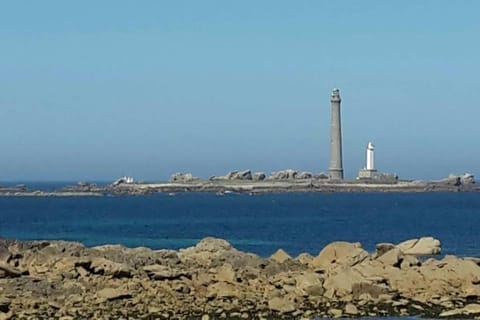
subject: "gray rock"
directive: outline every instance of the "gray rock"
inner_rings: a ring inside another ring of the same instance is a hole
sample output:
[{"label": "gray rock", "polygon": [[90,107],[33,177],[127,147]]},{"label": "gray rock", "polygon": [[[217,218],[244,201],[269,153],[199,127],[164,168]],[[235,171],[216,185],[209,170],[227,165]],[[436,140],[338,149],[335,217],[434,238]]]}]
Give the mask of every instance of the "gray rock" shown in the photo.
[{"label": "gray rock", "polygon": [[252,180],[252,172],[249,170],[246,170],[238,172],[229,180]]},{"label": "gray rock", "polygon": [[170,182],[178,182],[182,183],[195,181],[200,179],[195,177],[190,173],[176,173],[172,175],[169,181]]},{"label": "gray rock", "polygon": [[252,180],[257,181],[262,181],[266,179],[266,175],[262,172],[257,172],[253,174]]},{"label": "gray rock", "polygon": [[313,176],[313,174],[309,172],[302,171],[302,172],[297,173],[297,176],[296,174],[295,179],[298,179],[302,180],[307,179],[311,179]]},{"label": "gray rock", "polygon": [[299,171],[291,169],[285,169],[287,170],[282,170],[274,172],[273,171],[267,179],[270,180],[294,180],[296,177]]},{"label": "gray rock", "polygon": [[327,174],[323,172],[322,172],[320,173],[319,173],[315,175],[314,176],[315,179],[329,179],[328,174]]},{"label": "gray rock", "polygon": [[447,178],[439,181],[436,182],[438,183],[447,185],[460,186],[470,186],[474,184],[475,184],[474,174],[464,173],[466,174],[460,175],[450,174]]},{"label": "gray rock", "polygon": [[468,185],[475,184],[474,174],[473,176],[473,174],[465,173],[465,174],[461,176],[460,180],[463,185]]},{"label": "gray rock", "polygon": [[234,170],[235,171],[230,171],[230,172],[223,176],[214,176],[209,178],[209,180],[215,181],[222,180],[228,180],[232,181],[237,180],[252,180],[253,178],[252,172],[249,170],[240,171]]}]

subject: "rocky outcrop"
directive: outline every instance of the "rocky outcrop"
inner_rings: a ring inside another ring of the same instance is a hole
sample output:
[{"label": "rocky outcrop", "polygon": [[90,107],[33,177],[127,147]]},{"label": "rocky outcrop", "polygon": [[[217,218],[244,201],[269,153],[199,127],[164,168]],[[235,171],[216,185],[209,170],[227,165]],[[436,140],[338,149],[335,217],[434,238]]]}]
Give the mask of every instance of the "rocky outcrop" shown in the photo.
[{"label": "rocky outcrop", "polygon": [[430,237],[408,240],[397,244],[383,243],[377,245],[376,253],[368,253],[359,243],[335,242],[325,246],[315,257],[305,252],[294,259],[281,248],[268,259],[240,251],[224,240],[210,237],[202,240],[192,247],[179,250],[156,250],[109,245],[87,248],[78,243],[59,241],[22,241],[0,240],[0,319],[46,318],[57,319],[98,318],[212,319],[221,318],[290,318],[392,316],[458,317],[473,318],[480,315],[480,259],[446,256],[439,260],[430,257],[440,252],[440,241]]},{"label": "rocky outcrop", "polygon": [[282,170],[274,172],[273,171],[267,179],[268,180],[280,181],[297,180],[301,180],[310,179],[314,177],[312,173],[303,171],[299,171],[291,169],[285,169],[287,170]]},{"label": "rocky outcrop", "polygon": [[458,175],[450,174],[446,179],[439,181],[441,182],[457,186],[466,185],[470,185],[475,184],[475,180],[473,174],[466,173],[462,175]]},{"label": "rocky outcrop", "polygon": [[263,181],[267,178],[266,177],[265,173],[261,172],[255,172],[253,175],[252,180],[255,181]]},{"label": "rocky outcrop", "polygon": [[413,239],[405,241],[395,246],[400,249],[403,254],[412,255],[433,255],[440,254],[441,250],[441,244],[439,240],[432,237],[423,237],[419,239]]},{"label": "rocky outcrop", "polygon": [[174,173],[170,178],[169,182],[176,183],[186,183],[196,181],[200,179],[196,177],[195,177],[190,173]]},{"label": "rocky outcrop", "polygon": [[216,176],[210,177],[209,181],[253,181],[257,182],[265,180],[266,176],[263,172],[258,172],[252,173],[252,171],[250,170],[245,170],[241,171],[231,171],[225,175],[223,176]]},{"label": "rocky outcrop", "polygon": [[214,176],[210,178],[211,181],[215,181],[230,180],[228,181],[237,180],[251,180],[253,179],[253,175],[251,171],[249,170],[246,170],[242,171],[231,171],[225,175],[223,176]]}]

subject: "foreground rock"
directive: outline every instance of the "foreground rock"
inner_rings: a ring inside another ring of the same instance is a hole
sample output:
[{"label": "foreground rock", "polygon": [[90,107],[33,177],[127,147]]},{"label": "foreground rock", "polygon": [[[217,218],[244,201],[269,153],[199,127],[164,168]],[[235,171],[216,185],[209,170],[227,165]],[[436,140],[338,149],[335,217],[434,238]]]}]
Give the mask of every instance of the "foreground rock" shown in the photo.
[{"label": "foreground rock", "polygon": [[360,243],[334,242],[321,249],[316,257],[306,253],[293,258],[286,252],[280,249],[269,258],[262,258],[254,254],[239,251],[223,239],[205,238],[193,247],[180,250],[155,250],[109,245],[87,248],[78,243],[59,241],[24,241],[0,240],[0,319],[46,318],[59,319],[83,319],[98,318],[121,319],[151,319],[288,318],[391,316],[461,317],[472,318],[480,316],[480,268],[478,259],[447,256],[439,260],[429,257],[440,252],[440,241],[429,236],[396,244],[386,243],[378,244],[376,253],[369,253],[363,249]]}]

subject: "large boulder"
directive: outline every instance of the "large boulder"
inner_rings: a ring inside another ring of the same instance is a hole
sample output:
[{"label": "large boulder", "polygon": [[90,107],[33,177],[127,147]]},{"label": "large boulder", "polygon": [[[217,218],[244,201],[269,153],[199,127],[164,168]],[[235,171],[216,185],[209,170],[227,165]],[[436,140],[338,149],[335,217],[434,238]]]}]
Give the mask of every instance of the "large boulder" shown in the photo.
[{"label": "large boulder", "polygon": [[475,184],[474,174],[466,173],[460,177],[460,182],[464,185],[468,185]]},{"label": "large boulder", "polygon": [[325,296],[329,298],[338,297],[344,297],[352,294],[355,285],[366,281],[363,275],[351,268],[346,268],[339,272],[327,277],[324,282],[322,286],[326,289]]},{"label": "large boulder", "polygon": [[313,268],[327,272],[335,268],[340,267],[350,267],[364,260],[369,256],[368,252],[363,249],[360,243],[352,243],[348,242],[338,241],[339,242],[334,242],[328,245],[320,252],[318,256],[314,258],[310,264]]},{"label": "large boulder", "polygon": [[255,181],[262,181],[266,179],[266,175],[262,172],[255,172],[252,177],[252,180]]},{"label": "large boulder", "polygon": [[240,171],[238,172],[229,179],[231,180],[252,180],[252,172],[249,170],[243,170],[245,171]]},{"label": "large boulder", "polygon": [[436,183],[455,186],[459,187],[462,186],[471,186],[476,183],[475,182],[474,175],[469,173],[464,173],[466,174],[460,175],[450,174],[448,177],[442,180],[436,181]]},{"label": "large boulder", "polygon": [[416,239],[412,239],[399,243],[396,247],[400,249],[404,254],[409,255],[433,255],[440,254],[441,250],[441,244],[439,240],[432,237],[423,237]]},{"label": "large boulder", "polygon": [[115,278],[127,278],[131,277],[131,271],[129,267],[125,264],[121,263],[117,263],[101,257],[93,257],[88,263],[84,264],[86,270],[93,274],[105,276]]},{"label": "large boulder", "polygon": [[221,176],[214,176],[209,179],[214,181],[223,180],[235,181],[236,180],[252,180],[253,176],[251,170],[237,171],[236,169],[235,171],[231,171],[226,174],[227,175]]},{"label": "large boulder", "polygon": [[295,284],[297,289],[305,296],[319,296],[323,295],[324,291],[323,284],[323,278],[317,273],[310,271],[306,271],[301,274],[295,277]]},{"label": "large boulder", "polygon": [[190,173],[176,173],[172,175],[169,181],[169,182],[182,183],[186,183],[196,181],[200,179],[195,177]]},{"label": "large boulder", "polygon": [[295,179],[301,180],[310,179],[314,176],[313,175],[311,172],[301,171],[303,172],[298,172],[296,176],[295,175]]},{"label": "large boulder", "polygon": [[272,172],[268,178],[266,179],[276,181],[295,180],[301,180],[312,179],[314,176],[311,172],[294,170],[292,169],[284,169],[286,170],[275,171],[277,172]]},{"label": "large boulder", "polygon": [[247,254],[239,251],[237,249],[233,248],[231,244],[225,240],[211,237],[208,237],[203,239],[193,247],[186,248],[179,251],[178,255],[183,264],[189,266],[196,265],[202,267],[217,267],[229,263],[235,268],[242,266],[251,264],[254,265],[259,264],[259,258],[251,254]]},{"label": "large boulder", "polygon": [[282,170],[274,172],[273,171],[267,179],[270,180],[294,180],[296,177],[299,171],[291,169],[285,169],[287,170]]},{"label": "large boulder", "polygon": [[324,173],[325,172],[321,172],[315,175],[314,176],[315,179],[320,179],[324,180],[329,179],[329,178],[328,174]]},{"label": "large boulder", "polygon": [[292,257],[282,249],[278,249],[275,253],[271,255],[269,259],[270,259],[278,263],[282,263],[288,260],[292,260]]}]

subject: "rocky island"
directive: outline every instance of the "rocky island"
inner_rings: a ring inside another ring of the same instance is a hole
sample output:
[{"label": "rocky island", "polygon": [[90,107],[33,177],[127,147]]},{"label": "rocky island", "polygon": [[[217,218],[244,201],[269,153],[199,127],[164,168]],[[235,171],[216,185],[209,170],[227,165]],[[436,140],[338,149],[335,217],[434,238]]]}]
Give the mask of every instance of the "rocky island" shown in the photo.
[{"label": "rocky island", "polygon": [[192,319],[308,319],[319,317],[408,316],[459,318],[473,318],[480,315],[480,259],[445,256],[435,260],[432,256],[441,252],[440,241],[429,236],[396,244],[386,243],[377,244],[375,252],[370,253],[363,249],[360,243],[334,242],[321,249],[316,257],[304,252],[295,258],[280,249],[269,258],[263,258],[251,253],[241,252],[224,240],[215,238],[205,238],[192,247],[178,250],[153,250],[146,248],[128,248],[118,245],[106,245],[88,248],[79,243],[60,241],[32,241],[0,240],[0,319]]},{"label": "rocky island", "polygon": [[232,171],[223,176],[213,176],[207,179],[198,178],[189,173],[179,173],[172,175],[169,181],[156,183],[144,182],[138,182],[129,177],[123,177],[108,185],[99,185],[92,183],[78,183],[77,185],[67,186],[53,191],[31,190],[24,185],[12,187],[0,187],[0,196],[93,196],[116,195],[145,195],[161,193],[172,194],[182,192],[209,192],[221,195],[228,193],[244,193],[252,195],[266,193],[303,192],[479,192],[480,188],[476,186],[473,174],[453,175],[441,180],[431,181],[417,180],[403,181],[392,175],[379,175],[372,179],[336,180],[330,180],[326,174],[313,174],[309,172],[288,169],[272,173],[268,176],[262,172],[253,172],[249,170],[239,171]]}]

